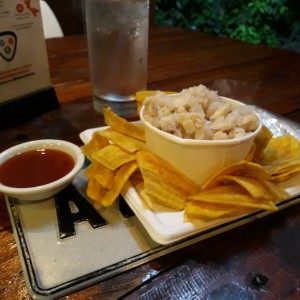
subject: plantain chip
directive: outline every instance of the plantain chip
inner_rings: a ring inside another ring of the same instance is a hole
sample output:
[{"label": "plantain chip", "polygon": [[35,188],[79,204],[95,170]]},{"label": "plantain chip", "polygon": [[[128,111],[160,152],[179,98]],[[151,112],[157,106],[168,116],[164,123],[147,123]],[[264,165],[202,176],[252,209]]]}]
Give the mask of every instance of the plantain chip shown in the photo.
[{"label": "plantain chip", "polygon": [[149,198],[148,202],[150,201],[154,201],[165,206],[179,211],[183,209],[186,204],[187,196],[181,189],[177,189],[165,182],[156,177],[157,178],[152,178],[144,175],[144,192]]},{"label": "plantain chip", "polygon": [[113,180],[115,172],[110,169],[106,167],[102,164],[97,162],[93,162],[86,168],[84,172],[85,174],[88,178],[94,178],[102,187],[106,189],[110,189],[111,188],[113,184]]},{"label": "plantain chip", "polygon": [[203,191],[201,191],[194,195],[188,196],[188,201],[192,201],[200,203],[211,203],[223,205],[228,205],[232,207],[239,207],[245,209],[260,209],[274,211],[278,209],[271,199],[255,198],[250,195],[244,188],[238,185],[232,184],[234,185],[226,185],[216,186],[210,189]]},{"label": "plantain chip", "polygon": [[263,167],[271,174],[272,181],[277,182],[285,181],[289,179],[293,176],[300,172],[300,141],[295,138],[296,137],[286,135],[275,138],[272,138],[269,143],[264,152],[262,163]]},{"label": "plantain chip", "polygon": [[109,140],[105,137],[100,134],[100,131],[95,131],[92,136],[91,140],[86,144],[81,147],[81,150],[86,157],[91,161],[94,159],[92,157],[94,153],[95,152],[99,150],[108,145],[109,145]]},{"label": "plantain chip", "polygon": [[245,158],[246,161],[253,161],[254,159],[255,154],[256,150],[256,145],[254,144],[253,143],[249,152]]},{"label": "plantain chip", "polygon": [[89,178],[86,191],[87,196],[92,200],[98,202],[100,202],[104,195],[105,191],[105,189],[99,184],[95,178]]},{"label": "plantain chip", "polygon": [[146,194],[144,187],[144,182],[140,182],[139,184],[135,186],[135,188],[137,192],[141,198],[146,204],[151,210],[153,207],[153,200],[149,197],[150,196]]},{"label": "plantain chip", "polygon": [[144,180],[145,193],[154,201],[176,210],[182,210],[186,203],[186,196],[197,191],[197,186],[188,178],[171,165],[150,152],[145,150],[137,152],[137,161]]},{"label": "plantain chip", "polygon": [[197,187],[195,183],[183,174],[170,164],[148,151],[144,150],[138,152],[136,156],[139,167],[144,178],[153,175],[153,179],[159,179],[178,190],[182,190],[184,193],[189,194],[195,193],[197,191]]},{"label": "plantain chip", "polygon": [[111,144],[97,151],[92,155],[92,159],[102,164],[108,168],[112,170],[114,170],[118,168],[124,164],[135,160],[136,158],[135,154],[131,154],[123,150],[117,146],[113,144]]},{"label": "plantain chip", "polygon": [[264,167],[271,175],[271,180],[277,182],[279,182],[287,180],[296,174],[300,172],[300,157],[293,157],[295,158],[290,158],[278,159],[269,163],[264,165]]},{"label": "plantain chip", "polygon": [[242,214],[247,212],[247,209],[242,209],[239,207],[231,206],[227,205],[223,205],[212,203],[198,203],[193,201],[189,201],[186,206],[184,211],[186,219],[195,219],[200,220],[205,222],[220,218],[231,217]]},{"label": "plantain chip", "polygon": [[218,182],[219,178],[225,175],[235,175],[253,177],[262,180],[269,180],[271,177],[268,171],[259,164],[251,162],[244,160],[243,160],[231,164],[221,169],[206,180],[201,187],[203,190],[208,189],[218,184]]},{"label": "plantain chip", "polygon": [[111,109],[112,108],[106,107],[108,108],[104,108],[103,112],[105,124],[110,127],[114,130],[124,134],[135,138],[142,141],[145,141],[145,134],[143,126],[139,126],[134,123],[130,122],[114,113]]},{"label": "plantain chip", "polygon": [[275,204],[277,201],[281,201],[289,198],[290,195],[282,187],[277,184],[274,183],[270,181],[264,181],[263,184],[268,188],[269,192],[270,193],[273,195],[272,199]]},{"label": "plantain chip", "polygon": [[269,142],[265,150],[264,150],[262,162],[264,164],[278,159],[289,158],[295,158],[300,157],[300,141],[294,137],[289,135],[285,135],[274,138],[272,138]]},{"label": "plantain chip", "polygon": [[264,183],[263,185],[263,181],[257,179],[252,177],[240,176],[224,175],[219,178],[219,180],[223,182],[225,181],[234,182],[243,187],[252,197],[256,198],[260,198],[273,199],[273,194],[269,193],[269,189]]},{"label": "plantain chip", "polygon": [[134,153],[138,151],[138,150],[142,150],[146,148],[146,147],[145,143],[140,140],[136,139],[124,134],[114,130],[110,128],[107,129],[102,131],[99,134],[111,141],[114,144],[118,146],[125,151],[129,153]]},{"label": "plantain chip", "polygon": [[105,192],[102,197],[98,201],[102,206],[107,207],[113,204],[113,203],[117,198],[126,182],[127,182],[130,176],[136,171],[138,167],[136,162],[134,161],[135,162],[130,162],[121,166],[116,172],[114,179],[113,186],[109,190],[105,190]]},{"label": "plantain chip", "polygon": [[252,154],[252,156],[251,161],[253,162],[260,163],[260,162],[262,159],[264,150],[265,150],[267,146],[273,135],[271,131],[264,125],[263,124],[262,128],[258,134],[255,138],[254,143],[254,151]]}]

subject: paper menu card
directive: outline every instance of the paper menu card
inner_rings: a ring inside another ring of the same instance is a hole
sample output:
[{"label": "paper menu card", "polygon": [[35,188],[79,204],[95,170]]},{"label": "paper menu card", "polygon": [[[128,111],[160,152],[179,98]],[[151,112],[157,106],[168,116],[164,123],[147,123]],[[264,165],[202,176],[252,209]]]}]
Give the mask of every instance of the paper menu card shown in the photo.
[{"label": "paper menu card", "polygon": [[0,104],[43,89],[51,85],[50,80],[48,61],[46,46],[44,37],[42,20],[39,0],[0,0]]}]

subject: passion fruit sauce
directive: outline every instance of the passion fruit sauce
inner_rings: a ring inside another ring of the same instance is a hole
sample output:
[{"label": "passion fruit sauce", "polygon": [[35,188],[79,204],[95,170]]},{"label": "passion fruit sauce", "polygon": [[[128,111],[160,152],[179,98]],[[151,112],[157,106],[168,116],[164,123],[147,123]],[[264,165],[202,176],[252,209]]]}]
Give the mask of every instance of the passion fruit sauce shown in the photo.
[{"label": "passion fruit sauce", "polygon": [[10,158],[0,165],[0,182],[4,185],[19,188],[26,188],[44,185],[57,180],[69,173],[75,165],[74,159],[68,154],[62,151],[53,149],[38,149],[20,153]]}]

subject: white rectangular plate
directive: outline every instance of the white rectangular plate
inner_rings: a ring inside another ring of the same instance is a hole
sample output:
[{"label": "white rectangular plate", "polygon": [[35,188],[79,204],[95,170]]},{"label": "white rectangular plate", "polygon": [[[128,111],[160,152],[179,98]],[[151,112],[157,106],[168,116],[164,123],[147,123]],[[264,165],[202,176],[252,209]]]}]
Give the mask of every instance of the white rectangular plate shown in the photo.
[{"label": "white rectangular plate", "polygon": [[[153,240],[160,244],[167,245],[189,237],[195,235],[200,235],[207,237],[212,236],[262,217],[272,213],[268,211],[257,211],[242,215],[229,218],[225,218],[214,220],[209,222],[195,221],[186,221],[184,218],[184,212],[182,211],[178,212],[159,205],[155,205],[150,209],[141,198],[133,186],[128,181],[126,185],[123,189],[122,195],[130,207],[139,219]],[[297,197],[300,195],[300,173],[299,176],[295,177],[291,180],[283,183],[283,186],[291,196],[290,199],[277,203],[278,208],[282,209],[300,202],[300,198]],[[80,135],[81,140],[85,143],[88,143],[92,137],[93,133],[98,130],[103,130],[108,127],[100,127],[83,131]],[[273,116],[269,114],[265,116],[268,112],[262,111],[261,114],[269,121]],[[293,130],[285,125],[288,129],[284,130]]]}]

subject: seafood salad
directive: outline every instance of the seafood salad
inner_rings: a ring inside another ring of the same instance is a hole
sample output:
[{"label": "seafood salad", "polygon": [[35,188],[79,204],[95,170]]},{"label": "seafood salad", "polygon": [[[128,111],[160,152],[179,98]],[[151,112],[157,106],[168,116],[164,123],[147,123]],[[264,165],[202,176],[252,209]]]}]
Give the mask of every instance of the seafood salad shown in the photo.
[{"label": "seafood salad", "polygon": [[184,139],[209,140],[222,140],[238,138],[242,137],[256,130],[259,125],[259,119],[255,112],[254,107],[242,104],[238,105],[234,105],[231,101],[218,95],[218,93],[209,89],[203,85],[197,86],[182,90],[179,94],[169,95],[163,92],[158,92],[156,95],[148,97],[145,101],[144,116],[145,120],[157,128]]}]

